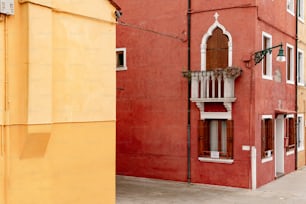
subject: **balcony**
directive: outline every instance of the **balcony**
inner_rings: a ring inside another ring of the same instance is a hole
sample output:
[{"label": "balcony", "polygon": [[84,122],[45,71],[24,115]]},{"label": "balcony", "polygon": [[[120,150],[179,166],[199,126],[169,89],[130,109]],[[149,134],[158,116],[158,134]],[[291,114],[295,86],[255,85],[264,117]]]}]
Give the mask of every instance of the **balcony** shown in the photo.
[{"label": "balcony", "polygon": [[[240,68],[232,67],[228,67],[224,69],[221,68],[210,71],[193,71],[188,74],[191,80],[191,96],[190,100],[196,103],[201,112],[201,120],[212,116],[212,114],[217,115],[222,118],[231,118],[231,111],[232,103],[236,100],[235,93],[235,79],[240,76],[242,71]],[[223,113],[219,113],[205,112],[204,114],[204,104],[208,102],[221,103],[226,107],[227,112]]]}]

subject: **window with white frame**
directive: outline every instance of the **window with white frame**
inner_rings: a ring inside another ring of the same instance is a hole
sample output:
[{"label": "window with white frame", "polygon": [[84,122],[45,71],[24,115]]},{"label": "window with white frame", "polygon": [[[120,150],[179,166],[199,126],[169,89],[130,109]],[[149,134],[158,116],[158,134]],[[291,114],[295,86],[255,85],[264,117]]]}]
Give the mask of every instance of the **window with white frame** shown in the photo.
[{"label": "window with white frame", "polygon": [[296,132],[296,119],[295,119],[293,114],[288,114],[285,119],[285,143],[286,151],[288,152],[294,150],[295,146]]},{"label": "window with white frame", "polygon": [[300,151],[304,150],[304,115],[302,114],[298,114],[297,121],[297,135],[296,133],[297,139],[297,143],[298,151]]},{"label": "window with white frame", "polygon": [[297,79],[298,85],[303,86],[304,86],[304,53],[303,51],[299,49],[297,55]]},{"label": "window with white frame", "polygon": [[272,156],[274,149],[274,125],[272,115],[262,115],[261,126],[261,157],[262,159],[272,157]]},{"label": "window with white frame", "polygon": [[294,12],[294,0],[287,0],[287,10],[290,14],[295,15]]},{"label": "window with white frame", "polygon": [[116,70],[120,71],[121,70],[127,70],[126,59],[126,48],[116,48]]},{"label": "window with white frame", "polygon": [[304,0],[298,0],[298,9],[297,13],[299,20],[304,21]]},{"label": "window with white frame", "polygon": [[286,55],[286,77],[287,83],[294,84],[294,50],[292,45],[287,44]]},{"label": "window with white frame", "polygon": [[[262,74],[263,78],[267,79],[271,79],[272,81],[272,54],[267,52],[266,57],[263,58],[262,63]],[[263,50],[268,48],[272,47],[272,36],[267,33],[263,32],[262,35],[262,48]]]}]

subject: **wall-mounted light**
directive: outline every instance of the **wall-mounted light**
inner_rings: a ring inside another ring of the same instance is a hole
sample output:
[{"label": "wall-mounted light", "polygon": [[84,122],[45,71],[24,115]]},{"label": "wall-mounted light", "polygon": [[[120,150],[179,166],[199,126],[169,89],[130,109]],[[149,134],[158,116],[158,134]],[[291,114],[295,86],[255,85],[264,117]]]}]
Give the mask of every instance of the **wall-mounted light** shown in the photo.
[{"label": "wall-mounted light", "polygon": [[254,56],[255,65],[261,62],[264,58],[268,53],[270,54],[272,53],[272,49],[279,47],[280,47],[279,50],[276,60],[280,62],[284,62],[286,59],[284,53],[284,51],[282,47],[282,43],[280,43],[280,44],[263,50],[255,52]]}]

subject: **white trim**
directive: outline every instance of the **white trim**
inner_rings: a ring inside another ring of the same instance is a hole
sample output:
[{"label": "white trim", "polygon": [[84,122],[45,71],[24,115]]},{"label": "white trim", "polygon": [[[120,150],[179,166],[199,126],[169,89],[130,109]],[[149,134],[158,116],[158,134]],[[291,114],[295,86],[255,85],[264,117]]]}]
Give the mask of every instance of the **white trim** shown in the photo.
[{"label": "white trim", "polygon": [[[294,5],[294,0],[287,0],[286,9],[287,7],[287,12],[294,16],[295,16],[294,10],[296,9],[294,7],[295,3]],[[289,5],[290,3],[289,7],[290,7],[292,8],[288,8],[288,3]]]},{"label": "white trim", "polygon": [[231,120],[232,118],[232,114],[231,114],[232,112],[231,111],[227,112],[202,112],[201,110],[201,114],[200,116],[201,120],[210,119],[226,119]]},{"label": "white trim", "polygon": [[116,65],[116,71],[123,71],[127,70],[126,57],[126,48],[116,48],[116,54],[117,56],[117,52],[122,51],[123,53],[124,60],[123,58],[124,62],[123,60],[123,66],[121,67],[117,67]]},{"label": "white trim", "polygon": [[[264,63],[263,62],[261,63],[262,67],[262,78],[264,79],[273,80],[272,71],[272,52],[271,54],[267,53],[265,57],[267,61],[267,71],[266,69],[267,74],[265,75],[263,72]],[[262,34],[262,49],[265,49],[264,42],[264,38],[268,38],[269,40],[267,47],[272,47],[272,35],[270,35],[270,34],[263,31]]]},{"label": "white trim", "polygon": [[[301,145],[302,146],[298,147],[298,150],[299,152],[304,150],[305,149],[304,145],[305,147],[304,143],[305,139],[305,135],[304,131],[305,127],[304,120],[304,114],[298,114],[297,118],[298,116],[297,121],[300,117],[301,119],[301,120],[299,124],[301,126],[297,126],[297,128],[299,127],[301,131],[301,137],[302,137],[301,141]],[[298,139],[297,137],[296,139]]]},{"label": "white trim", "polygon": [[262,115],[262,120],[265,119],[272,119],[273,118],[272,115]]},{"label": "white trim", "polygon": [[252,188],[254,191],[257,187],[257,168],[256,147],[254,146],[252,146],[251,151],[251,167],[252,183]]},{"label": "white trim", "polygon": [[271,155],[270,157],[266,157],[261,160],[262,163],[264,163],[268,162],[273,161],[273,157]]},{"label": "white trim", "polygon": [[289,156],[295,154],[295,151],[293,150],[288,151],[286,152],[286,156]]},{"label": "white trim", "polygon": [[298,48],[297,56],[297,60],[299,64],[298,57],[300,53],[301,55],[300,61],[301,60],[300,64],[299,68],[300,66],[300,71],[299,75],[301,76],[298,76],[302,79],[299,81],[298,80],[298,85],[300,86],[304,86],[304,51],[302,49]]},{"label": "white trim", "polygon": [[[294,46],[290,44],[287,43],[286,46],[286,59],[287,57],[286,62],[286,80],[287,84],[294,84]],[[290,54],[290,60],[291,58],[290,63],[290,75],[291,77],[288,81],[287,77],[288,69],[287,70],[288,66],[288,56],[289,54],[287,53],[288,49],[289,47],[291,51]]]},{"label": "white trim", "polygon": [[288,114],[287,113],[286,118],[294,118],[294,114]]},{"label": "white trim", "polygon": [[234,163],[234,160],[232,159],[215,159],[204,157],[198,157],[198,160],[202,162],[206,162],[217,163],[232,164]]},{"label": "white trim", "polygon": [[207,41],[210,36],[211,36],[214,29],[219,28],[223,31],[223,34],[227,36],[229,41],[228,42],[228,66],[232,66],[232,39],[231,34],[227,31],[223,25],[219,23],[218,18],[218,13],[215,13],[215,20],[214,24],[210,26],[206,34],[202,37],[201,48],[201,71],[205,71],[206,69],[206,55]]}]

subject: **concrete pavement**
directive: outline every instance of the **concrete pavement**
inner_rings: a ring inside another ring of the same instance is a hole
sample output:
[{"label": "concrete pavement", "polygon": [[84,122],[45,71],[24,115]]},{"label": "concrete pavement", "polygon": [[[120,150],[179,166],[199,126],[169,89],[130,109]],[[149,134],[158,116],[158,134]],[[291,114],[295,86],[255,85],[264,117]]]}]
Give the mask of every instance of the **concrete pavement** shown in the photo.
[{"label": "concrete pavement", "polygon": [[202,184],[190,184],[179,182],[150,179],[130,177],[121,176],[117,176],[117,184],[116,203],[119,204],[195,204],[264,204],[306,204],[306,168],[303,168],[283,177],[280,178],[254,191],[246,189],[242,189],[236,188],[215,186]]}]

